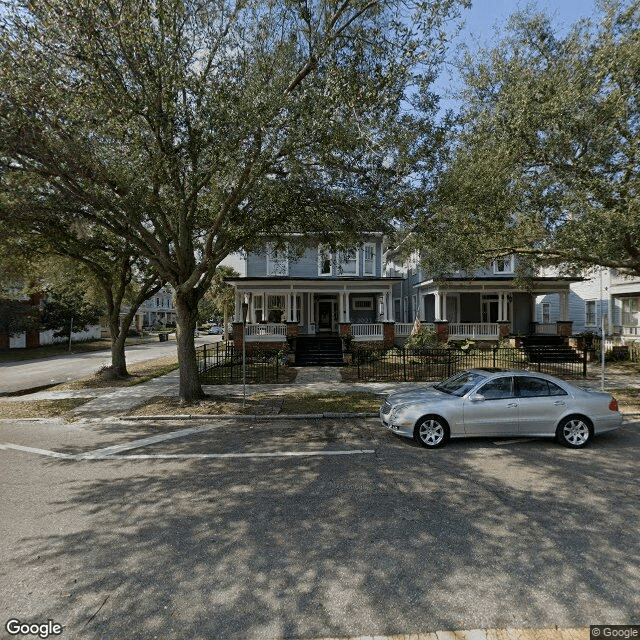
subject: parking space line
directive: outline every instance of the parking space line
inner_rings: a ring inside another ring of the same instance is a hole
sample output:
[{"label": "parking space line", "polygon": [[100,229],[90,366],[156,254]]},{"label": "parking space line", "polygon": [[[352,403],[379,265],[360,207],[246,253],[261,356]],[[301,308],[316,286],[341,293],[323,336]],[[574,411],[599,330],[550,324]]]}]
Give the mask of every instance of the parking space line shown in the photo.
[{"label": "parking space line", "polygon": [[197,459],[214,458],[222,459],[245,458],[274,458],[281,457],[332,456],[351,455],[374,454],[376,450],[345,450],[321,451],[293,451],[232,453],[213,453],[191,454],[138,454],[114,455],[109,457],[114,460],[131,459]]},{"label": "parking space line", "polygon": [[51,457],[65,459],[75,459],[78,457],[73,454],[67,454],[53,451],[30,447],[8,443],[0,444],[0,449],[10,449]]}]

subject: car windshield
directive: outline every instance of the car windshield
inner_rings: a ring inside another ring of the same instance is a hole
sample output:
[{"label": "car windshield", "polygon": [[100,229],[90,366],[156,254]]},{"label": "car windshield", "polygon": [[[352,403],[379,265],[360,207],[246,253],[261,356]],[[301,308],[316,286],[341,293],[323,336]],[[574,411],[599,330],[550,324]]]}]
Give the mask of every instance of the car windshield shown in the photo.
[{"label": "car windshield", "polygon": [[468,371],[457,374],[442,382],[434,386],[434,388],[442,392],[460,397],[466,394],[471,389],[487,377],[477,372],[472,372]]}]

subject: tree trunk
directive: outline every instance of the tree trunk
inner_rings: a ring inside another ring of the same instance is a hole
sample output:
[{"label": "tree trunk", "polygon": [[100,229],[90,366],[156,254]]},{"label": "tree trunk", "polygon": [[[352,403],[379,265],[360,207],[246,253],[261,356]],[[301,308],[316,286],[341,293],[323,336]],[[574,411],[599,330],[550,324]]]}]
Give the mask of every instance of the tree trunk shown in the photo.
[{"label": "tree trunk", "polygon": [[198,300],[195,293],[184,294],[178,291],[176,297],[177,328],[176,333],[180,378],[179,389],[179,396],[181,400],[186,402],[201,399],[204,395],[199,379],[194,340],[194,334],[197,326],[198,308]]},{"label": "tree trunk", "polygon": [[125,346],[127,331],[116,322],[116,326],[119,330],[114,338],[113,329],[112,330],[111,357],[112,365],[111,363],[112,374],[114,378],[123,378],[129,376],[126,365]]}]

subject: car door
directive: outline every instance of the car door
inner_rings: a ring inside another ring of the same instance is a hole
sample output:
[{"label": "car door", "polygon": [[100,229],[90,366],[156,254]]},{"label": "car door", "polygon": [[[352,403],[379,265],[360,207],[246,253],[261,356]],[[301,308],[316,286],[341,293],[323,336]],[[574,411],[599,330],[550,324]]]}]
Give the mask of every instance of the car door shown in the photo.
[{"label": "car door", "polygon": [[554,433],[558,423],[567,410],[569,396],[566,391],[551,381],[532,375],[515,376],[515,381],[519,407],[519,432],[524,435],[550,435]]},{"label": "car door", "polygon": [[463,416],[465,434],[477,436],[515,435],[518,431],[518,402],[515,396],[514,382],[512,374],[491,379],[464,399]]}]

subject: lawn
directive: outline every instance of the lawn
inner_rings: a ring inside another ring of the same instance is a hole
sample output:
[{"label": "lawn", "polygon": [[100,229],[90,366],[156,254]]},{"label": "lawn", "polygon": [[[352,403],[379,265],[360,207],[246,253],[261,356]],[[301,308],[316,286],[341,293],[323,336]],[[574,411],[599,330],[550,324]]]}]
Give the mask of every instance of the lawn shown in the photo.
[{"label": "lawn", "polygon": [[91,398],[66,398],[64,399],[25,401],[0,401],[0,411],[3,419],[45,418],[50,418],[62,416],[73,409],[89,401]]}]

